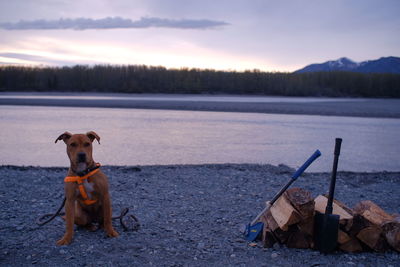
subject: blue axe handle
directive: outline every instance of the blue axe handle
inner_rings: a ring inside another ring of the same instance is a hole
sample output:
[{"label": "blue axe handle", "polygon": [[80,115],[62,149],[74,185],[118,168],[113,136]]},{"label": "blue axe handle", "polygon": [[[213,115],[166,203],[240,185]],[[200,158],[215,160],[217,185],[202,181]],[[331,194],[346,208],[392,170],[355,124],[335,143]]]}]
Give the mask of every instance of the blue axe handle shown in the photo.
[{"label": "blue axe handle", "polygon": [[316,150],[304,164],[292,175],[292,179],[296,179],[307,169],[312,162],[320,156],[321,156],[321,152],[318,150]]},{"label": "blue axe handle", "polygon": [[261,215],[269,209],[274,203],[287,189],[310,165],[320,156],[321,156],[321,152],[317,149],[309,158],[292,176],[290,181],[280,190],[263,210],[263,211],[259,213],[255,219],[251,222],[251,226],[252,225],[257,222]]}]

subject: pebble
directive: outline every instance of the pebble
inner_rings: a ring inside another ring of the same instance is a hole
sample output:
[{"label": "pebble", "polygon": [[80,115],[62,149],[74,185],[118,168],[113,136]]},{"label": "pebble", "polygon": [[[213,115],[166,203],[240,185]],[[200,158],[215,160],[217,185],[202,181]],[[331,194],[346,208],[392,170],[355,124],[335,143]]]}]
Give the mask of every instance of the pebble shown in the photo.
[{"label": "pebble", "polygon": [[197,246],[198,249],[204,249],[205,247],[205,243],[203,242],[199,242]]},{"label": "pebble", "polygon": [[273,249],[275,250],[279,250],[281,247],[279,243],[275,243],[274,245],[273,243]]},{"label": "pebble", "polygon": [[271,253],[271,258],[276,258],[280,255],[278,253]]}]

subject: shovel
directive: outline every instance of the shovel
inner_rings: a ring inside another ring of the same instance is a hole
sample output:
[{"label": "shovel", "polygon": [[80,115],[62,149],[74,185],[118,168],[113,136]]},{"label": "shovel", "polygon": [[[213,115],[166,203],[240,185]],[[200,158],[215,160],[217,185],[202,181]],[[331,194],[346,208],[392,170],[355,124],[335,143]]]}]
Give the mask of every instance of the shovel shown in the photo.
[{"label": "shovel", "polygon": [[308,167],[311,163],[321,155],[321,152],[317,149],[310,157],[292,176],[290,181],[275,195],[271,201],[267,202],[266,206],[255,218],[252,222],[247,225],[244,231],[245,236],[248,241],[252,241],[256,240],[262,231],[263,229],[264,224],[261,222],[256,223],[262,215],[272,206],[275,202],[288,188]]},{"label": "shovel", "polygon": [[331,180],[330,184],[329,193],[325,214],[320,213],[316,212],[314,219],[314,238],[315,248],[324,253],[329,253],[335,250],[337,243],[340,216],[338,215],[332,214],[333,206],[333,201],[336,179],[337,168],[341,145],[342,139],[340,138],[336,138],[335,142],[334,159]]}]

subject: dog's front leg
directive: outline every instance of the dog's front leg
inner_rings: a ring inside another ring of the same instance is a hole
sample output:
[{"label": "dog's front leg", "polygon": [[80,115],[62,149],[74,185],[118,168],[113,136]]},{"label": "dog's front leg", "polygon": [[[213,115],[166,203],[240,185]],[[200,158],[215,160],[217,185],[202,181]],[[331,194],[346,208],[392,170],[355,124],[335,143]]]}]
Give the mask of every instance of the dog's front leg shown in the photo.
[{"label": "dog's front leg", "polygon": [[67,245],[71,243],[73,236],[74,230],[74,226],[75,206],[75,199],[73,198],[67,198],[66,200],[65,207],[66,219],[65,217],[66,225],[66,231],[64,235],[61,239],[57,241],[57,245]]},{"label": "dog's front leg", "polygon": [[118,232],[114,230],[114,229],[112,225],[112,211],[110,197],[108,192],[104,194],[103,205],[104,226],[104,228],[108,237],[115,237],[119,236]]}]

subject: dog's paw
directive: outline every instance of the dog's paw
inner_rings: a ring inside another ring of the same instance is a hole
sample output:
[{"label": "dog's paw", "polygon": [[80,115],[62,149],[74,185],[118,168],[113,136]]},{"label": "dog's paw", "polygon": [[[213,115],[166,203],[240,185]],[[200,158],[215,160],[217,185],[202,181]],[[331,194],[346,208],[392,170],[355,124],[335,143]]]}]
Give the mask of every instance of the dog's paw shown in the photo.
[{"label": "dog's paw", "polygon": [[119,236],[118,232],[113,229],[109,229],[111,230],[107,231],[107,236],[110,237],[118,237]]},{"label": "dog's paw", "polygon": [[72,237],[66,236],[65,235],[62,239],[58,240],[56,244],[59,246],[66,245],[70,244],[72,241]]}]

